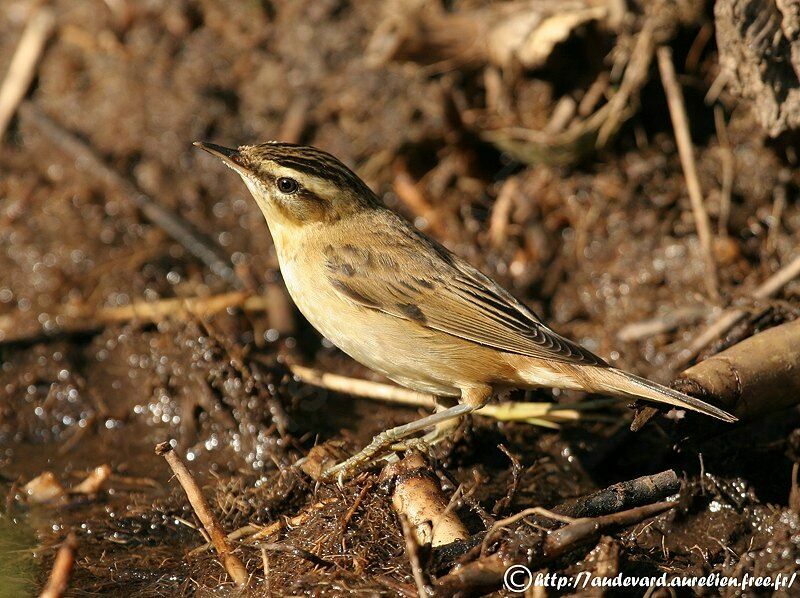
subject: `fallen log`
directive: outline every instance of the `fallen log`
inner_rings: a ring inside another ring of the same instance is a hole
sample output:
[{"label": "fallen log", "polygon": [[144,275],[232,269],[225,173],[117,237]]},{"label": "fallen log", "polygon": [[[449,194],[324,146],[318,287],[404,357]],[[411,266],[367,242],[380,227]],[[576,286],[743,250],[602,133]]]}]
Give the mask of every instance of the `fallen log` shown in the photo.
[{"label": "fallen log", "polygon": [[709,402],[724,409],[742,419],[752,418],[774,412],[800,403],[800,319],[761,332],[686,370],[676,379],[672,386],[678,390]]}]

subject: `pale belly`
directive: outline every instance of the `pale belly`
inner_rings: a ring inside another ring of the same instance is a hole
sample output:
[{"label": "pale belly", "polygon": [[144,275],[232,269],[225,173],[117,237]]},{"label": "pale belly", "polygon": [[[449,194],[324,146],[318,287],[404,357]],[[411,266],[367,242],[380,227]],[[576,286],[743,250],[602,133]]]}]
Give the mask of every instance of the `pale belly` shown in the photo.
[{"label": "pale belly", "polygon": [[370,308],[363,307],[343,297],[328,285],[323,273],[311,289],[306,281],[298,280],[291,263],[283,263],[282,270],[284,280],[291,296],[301,312],[316,329],[341,350],[362,364],[409,388],[442,396],[456,397],[461,394],[460,388],[480,382],[492,382],[498,368],[492,365],[498,361],[498,353],[455,337],[425,328],[413,322],[401,319]]}]

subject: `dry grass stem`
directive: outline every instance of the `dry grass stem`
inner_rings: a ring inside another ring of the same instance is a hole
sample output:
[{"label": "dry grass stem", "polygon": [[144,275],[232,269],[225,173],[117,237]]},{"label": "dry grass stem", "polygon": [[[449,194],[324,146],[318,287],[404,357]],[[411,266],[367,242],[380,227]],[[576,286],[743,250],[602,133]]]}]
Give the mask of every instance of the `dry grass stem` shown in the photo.
[{"label": "dry grass stem", "polygon": [[[154,301],[135,301],[127,305],[94,309],[79,307],[68,307],[53,315],[51,320],[56,325],[47,334],[69,333],[73,334],[93,331],[107,325],[136,320],[151,323],[156,323],[172,318],[184,318],[190,316],[200,318],[205,318],[230,308],[237,308],[247,312],[267,311],[272,307],[271,298],[239,291],[204,297],[173,298]],[[0,316],[0,342],[16,342],[33,339],[44,334],[41,323],[38,319],[32,320],[18,313]]]},{"label": "dry grass stem", "polygon": [[61,598],[67,590],[72,573],[74,565],[77,543],[75,535],[71,532],[63,542],[57,553],[52,569],[45,586],[40,595],[40,598]]},{"label": "dry grass stem", "polygon": [[398,514],[405,542],[406,553],[408,557],[413,576],[417,590],[418,598],[428,598],[429,593],[427,588],[428,584],[426,579],[425,572],[421,564],[419,554],[419,546],[416,540],[414,531],[407,517],[402,514]]},{"label": "dry grass stem", "polygon": [[724,237],[728,235],[728,225],[730,217],[731,202],[734,179],[734,157],[727,131],[727,127],[724,117],[723,108],[719,105],[715,105],[714,110],[714,117],[717,136],[721,151],[722,185],[720,191],[720,203],[718,223],[718,234]]},{"label": "dry grass stem", "polygon": [[395,163],[395,176],[393,186],[395,193],[402,202],[415,217],[423,219],[426,224],[425,228],[435,236],[440,239],[447,237],[447,229],[440,216],[440,212],[436,210],[411,176],[403,162],[399,160]]},{"label": "dry grass stem", "polygon": [[[748,313],[744,309],[732,308],[721,313],[714,322],[692,341],[689,347],[680,353],[676,359],[677,366],[684,366],[698,355],[706,346],[719,337],[723,335],[741,320]],[[762,283],[751,295],[754,300],[763,300],[772,297],[788,283],[800,276],[800,254]]]},{"label": "dry grass stem", "polygon": [[[297,515],[289,518],[282,518],[268,525],[264,526],[246,525],[228,534],[227,539],[233,541],[241,539],[247,543],[251,544],[270,537],[278,533],[282,530],[288,527],[296,527],[302,525],[312,516],[314,511],[322,508],[338,500],[337,498],[330,498],[318,502],[312,505]],[[210,550],[214,545],[209,542],[194,549],[187,554],[191,557],[196,556]]]},{"label": "dry grass stem", "polygon": [[485,554],[488,547],[497,531],[520,520],[532,515],[536,515],[559,522],[568,524],[573,523],[576,519],[565,515],[556,513],[547,509],[540,507],[531,507],[503,519],[497,520],[487,532],[482,542],[481,549],[481,554]]},{"label": "dry grass stem", "polygon": [[182,460],[172,448],[169,442],[163,442],[156,446],[156,453],[165,458],[185,492],[191,505],[205,529],[208,533],[219,555],[223,565],[237,586],[244,587],[249,583],[249,575],[243,563],[235,554],[226,534],[214,515],[198,484]]},{"label": "dry grass stem", "polygon": [[519,180],[515,177],[509,177],[503,184],[500,190],[492,208],[488,232],[489,239],[492,245],[496,248],[501,247],[507,240],[507,232],[514,203],[514,199],[519,190]]},{"label": "dry grass stem", "polygon": [[216,274],[236,288],[242,288],[242,282],[234,272],[227,256],[223,256],[217,248],[211,245],[196,232],[182,217],[166,208],[145,194],[132,183],[103,162],[89,145],[62,127],[46,115],[32,102],[26,101],[19,106],[21,116],[35,125],[42,133],[53,141],[71,160],[85,165],[85,171],[111,189],[120,191],[125,199],[141,211],[145,217],[163,230],[176,241],[185,247],[187,251],[203,262]]},{"label": "dry grass stem", "polygon": [[631,342],[638,341],[667,332],[674,330],[684,325],[696,323],[708,313],[708,307],[704,305],[699,305],[682,308],[671,309],[662,316],[626,325],[618,331],[617,338],[624,342]]},{"label": "dry grass stem", "polygon": [[330,390],[365,398],[370,398],[398,404],[431,408],[435,408],[435,397],[430,394],[409,390],[401,387],[324,372],[311,368],[292,364],[290,369],[301,381]]},{"label": "dry grass stem", "polygon": [[708,216],[705,209],[703,195],[698,176],[695,162],[694,151],[689,130],[688,118],[686,114],[682,90],[679,85],[672,60],[672,53],[670,47],[660,47],[657,51],[657,58],[663,86],[666,94],[679,154],[700,242],[705,262],[706,272],[705,280],[709,296],[715,300],[719,298],[718,285],[718,277],[713,252],[713,240]]},{"label": "dry grass stem", "polygon": [[[364,380],[320,371],[313,368],[292,364],[289,369],[301,381],[330,390],[354,396],[400,404],[433,409],[436,404],[436,396],[415,391],[392,385]],[[508,402],[486,405],[474,413],[502,421],[521,421],[546,427],[557,427],[559,422],[577,420],[585,417],[582,411],[609,406],[617,402],[611,398],[566,405],[562,405],[546,402]]]},{"label": "dry grass stem", "polygon": [[48,7],[42,7],[37,9],[29,19],[10,64],[8,71],[0,89],[0,140],[3,137],[20,103],[23,99],[35,75],[37,66],[46,44],[55,27],[56,22],[54,12]]}]

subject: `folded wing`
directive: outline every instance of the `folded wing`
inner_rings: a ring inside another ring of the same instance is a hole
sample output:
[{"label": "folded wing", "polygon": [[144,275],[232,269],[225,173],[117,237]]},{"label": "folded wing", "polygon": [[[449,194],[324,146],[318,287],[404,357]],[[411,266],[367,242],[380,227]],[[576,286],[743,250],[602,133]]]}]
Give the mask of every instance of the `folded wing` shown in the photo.
[{"label": "folded wing", "polygon": [[387,229],[382,247],[359,248],[349,245],[337,248],[329,247],[327,253],[327,272],[333,287],[349,300],[368,308],[377,310],[462,339],[503,351],[538,358],[584,365],[607,366],[604,361],[587,350],[552,331],[531,311],[493,281],[437,243],[421,236],[403,221],[404,228],[398,232],[398,227]]}]

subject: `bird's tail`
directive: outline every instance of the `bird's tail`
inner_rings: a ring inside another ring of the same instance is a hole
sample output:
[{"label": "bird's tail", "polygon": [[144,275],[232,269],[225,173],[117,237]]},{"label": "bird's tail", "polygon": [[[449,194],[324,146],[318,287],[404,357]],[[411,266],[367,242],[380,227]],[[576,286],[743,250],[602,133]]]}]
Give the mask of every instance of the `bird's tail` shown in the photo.
[{"label": "bird's tail", "polygon": [[598,368],[592,367],[591,381],[598,392],[626,398],[641,398],[647,400],[670,405],[694,411],[728,422],[736,422],[737,418],[725,411],[698,399],[626,372],[613,368]]}]

